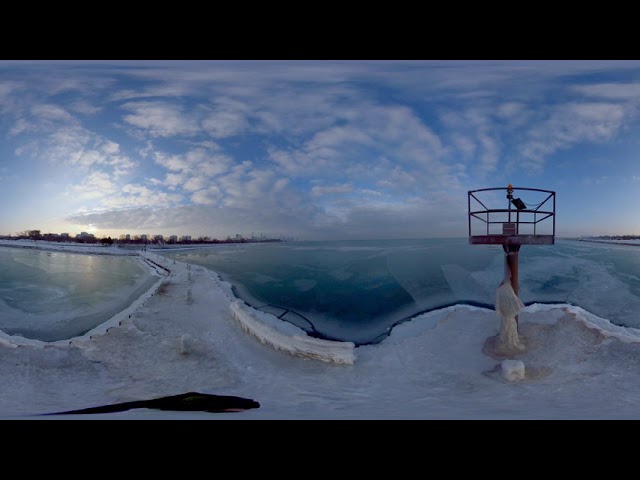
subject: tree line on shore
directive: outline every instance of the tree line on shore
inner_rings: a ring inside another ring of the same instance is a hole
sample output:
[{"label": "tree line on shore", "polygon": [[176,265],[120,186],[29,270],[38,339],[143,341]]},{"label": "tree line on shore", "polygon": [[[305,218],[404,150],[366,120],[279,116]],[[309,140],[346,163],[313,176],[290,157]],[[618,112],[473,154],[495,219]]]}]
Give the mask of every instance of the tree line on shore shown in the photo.
[{"label": "tree line on shore", "polygon": [[38,240],[54,242],[67,242],[111,245],[116,244],[146,245],[153,244],[207,244],[230,243],[269,242],[277,242],[283,240],[279,238],[271,238],[263,236],[256,238],[247,239],[238,234],[233,238],[229,236],[225,239],[219,239],[206,236],[201,236],[195,239],[188,237],[164,239],[161,235],[150,236],[142,235],[122,235],[117,239],[107,236],[99,238],[92,234],[83,233],[72,237],[68,234],[62,234],[48,233],[42,234],[40,230],[30,230],[21,232],[14,236],[0,236],[0,239],[9,240]]}]

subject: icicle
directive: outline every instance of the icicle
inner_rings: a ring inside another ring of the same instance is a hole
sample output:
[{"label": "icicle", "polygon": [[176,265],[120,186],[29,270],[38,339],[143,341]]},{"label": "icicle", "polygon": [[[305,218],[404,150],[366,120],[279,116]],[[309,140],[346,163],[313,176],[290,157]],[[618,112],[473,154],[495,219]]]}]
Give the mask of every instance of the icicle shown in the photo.
[{"label": "icicle", "polygon": [[501,283],[496,292],[496,311],[499,316],[504,317],[514,317],[518,315],[524,307],[524,305],[515,293],[510,283],[510,279],[507,279]]},{"label": "icicle", "polygon": [[501,327],[498,345],[498,349],[505,352],[520,351],[525,347],[520,343],[518,335],[517,324],[515,317],[522,311],[524,305],[514,291],[511,285],[509,268],[505,267],[505,278],[499,286],[496,293],[496,305],[495,307],[497,315],[501,318]]}]

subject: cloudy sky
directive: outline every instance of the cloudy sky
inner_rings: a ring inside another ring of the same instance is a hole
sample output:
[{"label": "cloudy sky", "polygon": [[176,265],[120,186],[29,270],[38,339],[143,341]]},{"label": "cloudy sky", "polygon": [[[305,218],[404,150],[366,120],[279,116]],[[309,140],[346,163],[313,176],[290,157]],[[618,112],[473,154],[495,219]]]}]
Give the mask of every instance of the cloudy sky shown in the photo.
[{"label": "cloudy sky", "polygon": [[640,232],[640,61],[372,61],[265,61],[0,61],[0,234],[8,236],[31,228],[53,233],[90,231],[101,237],[125,234],[205,235],[217,238],[262,233],[293,236],[304,240],[467,236],[467,190],[508,185],[557,191],[557,235],[562,236]]}]

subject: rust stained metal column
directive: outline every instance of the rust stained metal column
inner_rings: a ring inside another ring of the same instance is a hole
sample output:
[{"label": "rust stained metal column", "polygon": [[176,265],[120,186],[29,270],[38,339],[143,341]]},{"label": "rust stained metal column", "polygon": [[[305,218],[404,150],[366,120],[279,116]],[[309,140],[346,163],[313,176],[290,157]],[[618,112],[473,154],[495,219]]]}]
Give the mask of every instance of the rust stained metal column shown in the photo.
[{"label": "rust stained metal column", "polygon": [[[505,271],[509,272],[511,285],[513,289],[515,294],[518,295],[518,264],[519,250],[521,245],[511,245],[503,244],[503,249],[505,252]],[[516,315],[516,322],[518,321],[518,317]]]}]

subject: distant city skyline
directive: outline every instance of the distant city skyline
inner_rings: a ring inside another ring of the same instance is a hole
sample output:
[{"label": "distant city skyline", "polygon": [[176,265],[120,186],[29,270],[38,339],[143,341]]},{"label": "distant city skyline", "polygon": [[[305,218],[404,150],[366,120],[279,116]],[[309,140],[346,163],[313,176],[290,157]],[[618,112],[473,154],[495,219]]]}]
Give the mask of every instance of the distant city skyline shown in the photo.
[{"label": "distant city skyline", "polygon": [[450,237],[467,236],[467,190],[512,185],[556,191],[558,237],[640,234],[639,194],[640,182],[640,61],[545,60],[403,61],[398,60],[182,61],[0,61],[0,203],[0,236],[28,230],[94,234],[98,237],[144,234],[208,236],[220,239],[257,232],[281,232],[303,240]]},{"label": "distant city skyline", "polygon": [[147,234],[149,233],[133,234],[122,234],[118,237],[113,237],[106,235],[99,236],[88,232],[83,232],[73,235],[66,232],[44,232],[38,229],[35,229],[18,232],[14,235],[0,235],[0,238],[13,239],[28,238],[34,240],[45,240],[68,241],[93,239],[98,240],[107,239],[130,242],[141,241],[151,241],[164,243],[179,242],[229,240],[241,241],[244,240],[256,241],[277,240],[293,240],[295,239],[284,234],[269,234],[261,232],[259,233],[252,232],[248,237],[240,234],[230,235],[223,238],[215,237],[211,235],[203,235],[196,237],[187,234],[181,235]]}]

